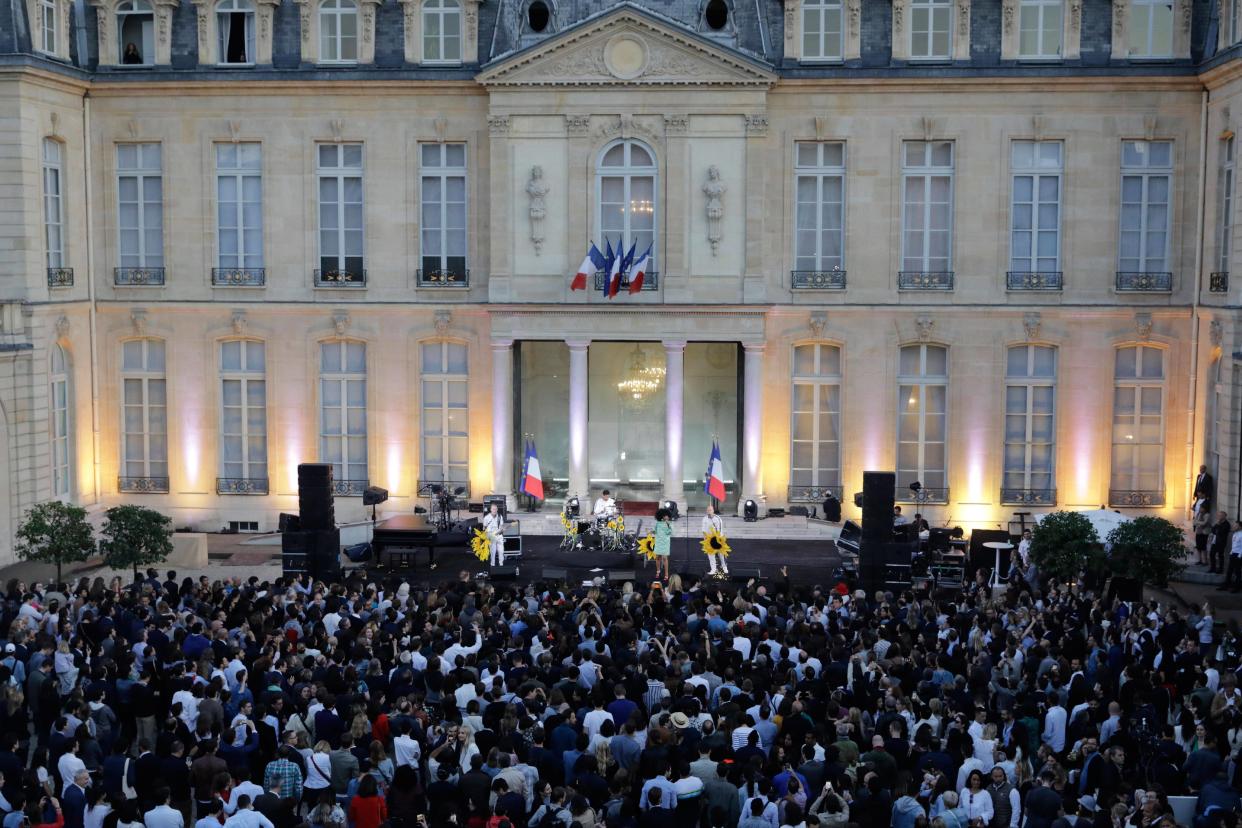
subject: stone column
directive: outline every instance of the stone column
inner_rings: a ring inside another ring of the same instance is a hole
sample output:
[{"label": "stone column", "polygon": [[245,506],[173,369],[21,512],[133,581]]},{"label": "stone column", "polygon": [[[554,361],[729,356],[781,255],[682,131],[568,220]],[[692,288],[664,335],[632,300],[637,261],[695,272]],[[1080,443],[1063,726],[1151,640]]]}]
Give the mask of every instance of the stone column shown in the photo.
[{"label": "stone column", "polygon": [[664,498],[674,500],[684,511],[685,503],[683,488],[683,409],[685,341],[665,341],[666,371],[666,419],[665,430],[666,453],[664,471]]},{"label": "stone column", "polygon": [[492,440],[493,470],[492,493],[511,496],[513,492],[513,436],[512,339],[493,339],[491,343],[492,353]]},{"label": "stone column", "polygon": [[747,498],[759,501],[762,496],[760,474],[762,443],[762,369],[765,345],[745,343],[744,348],[744,368],[743,437],[741,495],[738,506],[739,515]]},{"label": "stone column", "polygon": [[589,340],[567,341],[570,353],[569,384],[569,495],[582,497],[582,509],[590,510],[588,467],[588,361]]}]

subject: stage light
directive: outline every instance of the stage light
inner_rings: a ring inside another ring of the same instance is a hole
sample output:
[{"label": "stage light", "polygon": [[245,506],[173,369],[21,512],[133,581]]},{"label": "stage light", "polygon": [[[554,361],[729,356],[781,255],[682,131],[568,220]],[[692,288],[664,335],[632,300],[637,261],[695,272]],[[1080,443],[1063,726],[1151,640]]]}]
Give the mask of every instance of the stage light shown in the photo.
[{"label": "stage light", "polygon": [[756,502],[752,499],[747,499],[744,504],[744,522],[756,522],[758,519],[758,507]]},{"label": "stage light", "polygon": [[578,517],[580,513],[580,503],[578,497],[574,496],[569,499],[566,503],[566,512],[567,516],[574,518]]},{"label": "stage light", "polygon": [[922,487],[921,483],[917,480],[912,483],[908,487],[911,492],[917,494],[921,491]]}]

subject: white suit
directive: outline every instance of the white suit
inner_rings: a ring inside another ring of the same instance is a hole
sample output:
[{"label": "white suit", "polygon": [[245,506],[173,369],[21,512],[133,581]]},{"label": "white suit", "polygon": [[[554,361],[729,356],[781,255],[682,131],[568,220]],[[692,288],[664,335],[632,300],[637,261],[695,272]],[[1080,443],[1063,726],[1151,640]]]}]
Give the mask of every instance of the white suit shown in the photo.
[{"label": "white suit", "polygon": [[490,566],[502,565],[504,561],[503,548],[504,543],[503,536],[504,519],[499,513],[493,514],[489,511],[483,518],[482,525],[491,540],[491,555]]},{"label": "white suit", "polygon": [[[722,517],[717,514],[703,516],[701,530],[704,536],[713,531],[723,534],[724,523]],[[716,574],[718,569],[724,574],[729,574],[725,556],[718,554],[708,554],[709,574]]]},{"label": "white suit", "polygon": [[617,510],[615,500],[608,498],[600,497],[595,502],[593,509],[593,515],[597,517],[605,517],[610,518],[616,515]]}]

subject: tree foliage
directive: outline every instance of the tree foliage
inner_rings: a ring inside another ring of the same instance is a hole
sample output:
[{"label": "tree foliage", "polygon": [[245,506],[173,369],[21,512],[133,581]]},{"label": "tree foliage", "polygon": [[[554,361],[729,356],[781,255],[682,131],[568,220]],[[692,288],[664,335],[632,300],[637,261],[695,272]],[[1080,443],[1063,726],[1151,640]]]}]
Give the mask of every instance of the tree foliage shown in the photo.
[{"label": "tree foliage", "polygon": [[1080,512],[1057,511],[1047,515],[1032,529],[1031,554],[1039,573],[1065,581],[1077,578],[1082,572],[1099,573],[1106,569],[1107,563],[1097,532],[1089,520]]},{"label": "tree foliage", "polygon": [[21,559],[56,565],[58,585],[62,580],[62,569],[64,565],[87,560],[95,550],[96,544],[93,532],[86,518],[86,510],[81,507],[59,501],[51,501],[38,504],[28,510],[16,534],[15,551]]},{"label": "tree foliage", "polygon": [[173,552],[171,518],[151,509],[133,505],[123,505],[110,508],[105,513],[106,519],[101,532],[105,563],[112,569],[133,568],[136,581],[139,567],[160,563]]},{"label": "tree foliage", "polygon": [[1180,561],[1186,554],[1185,538],[1181,529],[1167,519],[1156,516],[1140,516],[1113,529],[1108,536],[1111,551],[1109,561],[1113,574],[1119,577],[1137,579],[1153,585],[1165,585],[1170,577],[1185,567]]}]

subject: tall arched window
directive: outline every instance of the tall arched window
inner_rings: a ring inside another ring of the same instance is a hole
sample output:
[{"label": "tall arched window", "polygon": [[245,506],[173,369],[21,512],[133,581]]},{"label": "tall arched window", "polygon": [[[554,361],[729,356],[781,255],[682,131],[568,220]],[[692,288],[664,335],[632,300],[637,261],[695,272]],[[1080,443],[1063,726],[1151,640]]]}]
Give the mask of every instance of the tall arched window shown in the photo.
[{"label": "tall arched window", "polygon": [[140,339],[123,342],[122,349],[122,449],[120,491],[126,493],[168,492],[167,408],[164,340]]},{"label": "tall arched window", "polygon": [[50,356],[50,374],[51,452],[53,495],[58,498],[68,498],[71,493],[71,410],[69,361],[60,344],[53,344]]},{"label": "tall arched window", "polygon": [[1148,345],[1118,347],[1115,357],[1115,379],[1113,413],[1112,463],[1109,503],[1118,506],[1158,506],[1164,503],[1163,474],[1163,416],[1164,350]]},{"label": "tall arched window", "polygon": [[1009,348],[1007,352],[1003,480],[1001,498],[1003,504],[1055,504],[1055,407],[1056,349],[1050,346],[1020,345]]},{"label": "tall arched window", "polygon": [[830,491],[839,498],[841,479],[840,420],[841,402],[841,351],[837,346],[826,344],[795,345],[793,356],[793,386],[791,438],[790,500],[821,501],[825,492]]},{"label": "tall arched window", "polygon": [[46,249],[46,265],[49,271],[58,270],[65,267],[63,181],[62,156],[62,145],[53,138],[45,138],[43,142],[43,199]]},{"label": "tall arched window", "polygon": [[222,64],[245,65],[255,63],[255,9],[253,0],[221,0],[216,8],[218,39],[218,60]]},{"label": "tall arched window", "polygon": [[948,365],[947,348],[939,345],[919,344],[900,348],[898,373],[897,492],[899,499],[905,499],[911,483],[921,483],[921,493],[918,497],[929,502],[947,502],[947,415]]},{"label": "tall arched window", "polygon": [[465,344],[450,342],[426,342],[421,345],[422,448],[421,457],[423,482],[442,481],[462,483],[469,481],[468,444],[468,350]]},{"label": "tall arched window", "polygon": [[423,5],[422,17],[423,29],[423,61],[427,63],[459,63],[462,59],[461,40],[462,28],[461,8],[458,0],[427,0]]},{"label": "tall arched window", "polygon": [[1224,408],[1226,388],[1223,384],[1222,365],[1224,361],[1221,357],[1217,357],[1209,371],[1212,383],[1208,391],[1209,410],[1207,420],[1205,454],[1205,465],[1215,481],[1220,482],[1222,451],[1222,437],[1227,426]]},{"label": "tall arched window", "polygon": [[231,340],[220,343],[221,408],[220,467],[221,476],[217,483],[217,492],[223,494],[266,494],[268,490],[265,363],[265,343],[254,340]]},{"label": "tall arched window", "polygon": [[651,246],[653,260],[648,266],[649,270],[656,270],[654,236],[657,209],[656,200],[657,169],[654,152],[640,141],[622,139],[609,145],[601,152],[597,168],[597,213],[600,244],[620,241],[628,252],[632,244],[636,249],[636,257]]},{"label": "tall arched window", "polygon": [[323,0],[319,8],[320,46],[319,57],[320,63],[351,63],[357,61],[358,16],[356,3],[352,0]]},{"label": "tall arched window", "polygon": [[123,65],[149,66],[154,64],[154,14],[151,4],[145,0],[122,0],[116,8],[118,62]]},{"label": "tall arched window", "polygon": [[333,464],[334,494],[359,496],[368,484],[366,343],[353,341],[334,341],[320,343],[321,375],[320,379],[321,433],[320,455],[322,462]]}]

